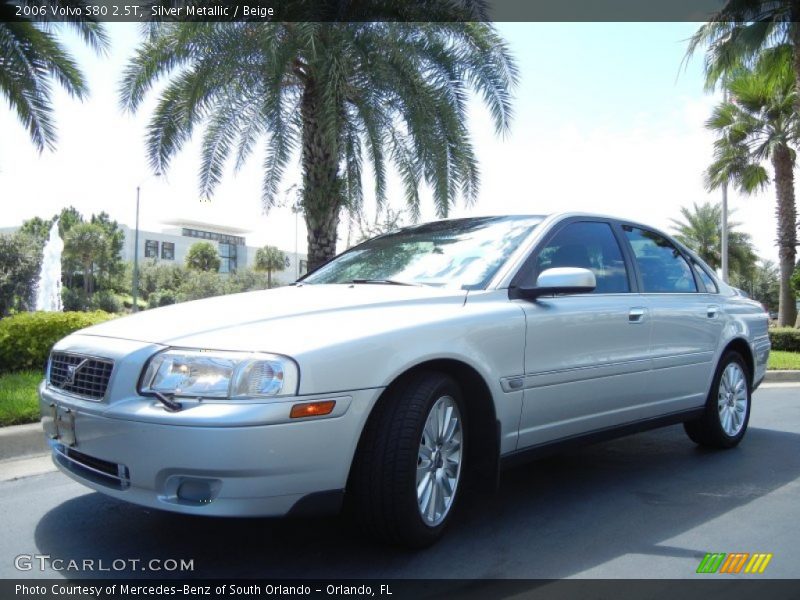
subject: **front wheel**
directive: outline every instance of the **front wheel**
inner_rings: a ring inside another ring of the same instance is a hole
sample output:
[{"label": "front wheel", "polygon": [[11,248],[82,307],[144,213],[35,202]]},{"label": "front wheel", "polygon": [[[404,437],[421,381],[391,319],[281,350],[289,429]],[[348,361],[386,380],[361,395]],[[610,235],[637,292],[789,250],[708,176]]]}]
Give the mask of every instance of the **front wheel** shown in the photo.
[{"label": "front wheel", "polygon": [[751,388],[746,365],[741,355],[734,351],[729,351],[722,358],[716,371],[703,416],[698,419],[684,423],[684,427],[689,437],[699,445],[715,448],[730,448],[736,446],[744,436],[748,425],[751,405]]},{"label": "front wheel", "polygon": [[466,435],[464,404],[460,387],[450,376],[434,372],[423,372],[415,375],[388,392],[368,422],[354,462],[350,488],[355,516],[368,533],[382,540],[411,547],[428,547],[441,536],[452,514],[463,480]]}]

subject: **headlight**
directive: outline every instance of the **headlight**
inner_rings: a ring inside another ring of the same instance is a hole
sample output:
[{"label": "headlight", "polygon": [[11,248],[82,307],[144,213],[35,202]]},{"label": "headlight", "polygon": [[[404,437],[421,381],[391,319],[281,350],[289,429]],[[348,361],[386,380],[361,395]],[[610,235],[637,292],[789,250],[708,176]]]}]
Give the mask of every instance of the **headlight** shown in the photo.
[{"label": "headlight", "polygon": [[296,394],[299,380],[298,368],[291,359],[277,355],[258,353],[170,349],[160,352],[151,359],[142,378],[140,388],[143,393],[156,392],[183,397],[223,398],[274,397]]}]

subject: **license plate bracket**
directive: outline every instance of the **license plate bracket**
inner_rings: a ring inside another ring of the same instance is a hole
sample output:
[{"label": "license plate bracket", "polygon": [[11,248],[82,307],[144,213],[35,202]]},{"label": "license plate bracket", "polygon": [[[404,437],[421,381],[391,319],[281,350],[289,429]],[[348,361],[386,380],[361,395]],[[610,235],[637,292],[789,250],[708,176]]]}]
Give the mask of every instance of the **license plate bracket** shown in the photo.
[{"label": "license plate bracket", "polygon": [[73,447],[77,446],[77,442],[75,426],[75,412],[72,408],[63,407],[55,403],[50,405],[53,428],[52,438],[58,441],[66,446]]}]

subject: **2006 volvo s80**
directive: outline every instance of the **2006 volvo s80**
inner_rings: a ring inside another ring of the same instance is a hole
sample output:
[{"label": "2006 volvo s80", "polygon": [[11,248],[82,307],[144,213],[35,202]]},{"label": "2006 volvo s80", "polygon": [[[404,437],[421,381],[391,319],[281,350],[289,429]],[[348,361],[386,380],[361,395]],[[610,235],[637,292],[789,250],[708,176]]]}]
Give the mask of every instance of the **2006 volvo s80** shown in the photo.
[{"label": "2006 volvo s80", "polygon": [[146,506],[199,515],[280,516],[339,509],[345,499],[367,530],[386,540],[418,547],[439,538],[467,484],[494,481],[503,464],[570,442],[594,440],[680,422],[694,443],[728,449],[741,441],[748,424],[752,391],[764,377],[768,355],[767,316],[760,306],[718,280],[699,258],[669,237],[647,226],[591,214],[461,218],[408,227],[352,248],[289,287],[216,298],[162,308],[96,325],[63,339],[54,347],[40,392],[43,421],[57,465],[71,477],[103,493]]}]

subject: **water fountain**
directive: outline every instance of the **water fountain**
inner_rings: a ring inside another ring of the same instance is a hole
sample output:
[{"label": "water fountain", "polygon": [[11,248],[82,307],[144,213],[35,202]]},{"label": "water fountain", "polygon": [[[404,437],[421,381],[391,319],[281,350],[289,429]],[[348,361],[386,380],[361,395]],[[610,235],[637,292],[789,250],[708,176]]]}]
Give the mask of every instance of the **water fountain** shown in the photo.
[{"label": "water fountain", "polygon": [[44,247],[42,263],[38,283],[36,297],[36,311],[62,311],[63,307],[61,293],[61,257],[64,246],[64,242],[59,235],[58,220],[55,220],[51,227],[48,239]]}]

